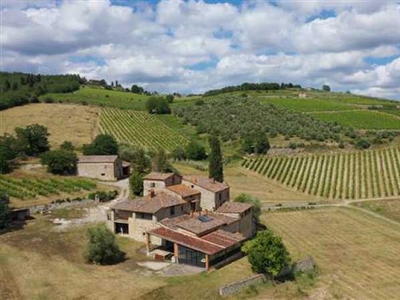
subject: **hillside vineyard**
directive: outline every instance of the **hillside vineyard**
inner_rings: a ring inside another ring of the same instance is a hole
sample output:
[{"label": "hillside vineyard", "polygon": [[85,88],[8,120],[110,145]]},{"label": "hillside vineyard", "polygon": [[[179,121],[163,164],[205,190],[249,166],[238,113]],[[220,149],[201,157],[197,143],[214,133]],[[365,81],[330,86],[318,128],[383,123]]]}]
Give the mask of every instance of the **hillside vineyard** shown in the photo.
[{"label": "hillside vineyard", "polygon": [[279,156],[270,158],[263,156],[244,160],[242,166],[294,189],[309,194],[331,199],[358,199],[388,197],[400,195],[400,148],[388,148],[379,150],[360,151],[344,153],[302,155],[287,157]]},{"label": "hillside vineyard", "polygon": [[170,151],[179,146],[183,146],[187,143],[187,139],[173,130],[162,122],[157,117],[146,112],[123,110],[112,108],[104,108],[101,113],[100,120],[100,128],[101,132],[113,135],[119,142],[136,145],[149,149],[159,149],[161,148]]}]

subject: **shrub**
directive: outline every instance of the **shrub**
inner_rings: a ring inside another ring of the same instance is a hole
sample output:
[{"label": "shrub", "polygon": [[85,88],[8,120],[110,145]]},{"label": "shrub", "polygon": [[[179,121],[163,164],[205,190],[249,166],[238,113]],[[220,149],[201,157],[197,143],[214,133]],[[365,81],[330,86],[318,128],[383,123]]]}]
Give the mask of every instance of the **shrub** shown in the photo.
[{"label": "shrub", "polygon": [[60,150],[55,150],[53,151],[49,151],[45,153],[41,156],[41,162],[43,165],[47,165],[47,171],[54,174],[65,175],[71,175],[75,174],[76,170],[77,158],[76,154],[70,151]]},{"label": "shrub", "polygon": [[146,108],[150,114],[170,114],[171,112],[168,101],[165,98],[161,97],[151,97],[147,100],[146,104]]},{"label": "shrub", "polygon": [[188,159],[195,160],[203,160],[207,158],[206,151],[205,153],[205,149],[202,145],[195,141],[191,141],[186,147],[185,152],[186,152],[186,156]]},{"label": "shrub", "polygon": [[113,233],[107,228],[105,224],[98,224],[91,227],[87,229],[87,245],[85,253],[85,257],[87,262],[92,263],[103,265],[112,264],[122,261],[124,257],[124,254],[119,248],[115,241],[115,237]]},{"label": "shrub", "polygon": [[52,97],[48,96],[46,98],[45,96],[44,102],[47,103],[54,103],[54,99]]},{"label": "shrub", "polygon": [[241,194],[235,198],[235,202],[246,203],[252,204],[253,206],[253,215],[256,221],[259,222],[259,218],[261,214],[261,203],[259,199],[251,195],[242,193],[244,194]]},{"label": "shrub", "polygon": [[87,144],[83,145],[82,151],[84,155],[117,155],[118,153],[118,144],[116,140],[111,135],[105,134],[101,134],[97,136],[96,137],[91,144]]},{"label": "shrub", "polygon": [[369,141],[365,139],[361,138],[356,141],[355,146],[360,149],[368,149],[370,146],[371,145]]},{"label": "shrub", "polygon": [[72,142],[68,141],[64,141],[60,146],[60,150],[69,151],[74,151],[75,149],[74,144],[73,146]]},{"label": "shrub", "polygon": [[253,271],[260,273],[266,273],[270,275],[275,279],[280,273],[290,262],[290,256],[280,237],[275,236],[270,230],[266,230],[257,233],[256,237],[252,240],[246,242],[242,249],[247,255]]},{"label": "shrub", "polygon": [[186,154],[184,149],[183,148],[179,146],[172,151],[171,156],[175,161],[179,161],[187,159],[186,158]]},{"label": "shrub", "polygon": [[199,99],[195,101],[195,105],[197,106],[201,106],[205,104],[203,103],[205,103],[203,99]]}]

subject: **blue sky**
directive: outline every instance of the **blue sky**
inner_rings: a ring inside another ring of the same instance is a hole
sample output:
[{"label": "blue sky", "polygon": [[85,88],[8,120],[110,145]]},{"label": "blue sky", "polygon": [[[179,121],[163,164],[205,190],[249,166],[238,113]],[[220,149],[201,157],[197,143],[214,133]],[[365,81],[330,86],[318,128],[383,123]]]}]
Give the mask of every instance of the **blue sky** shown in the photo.
[{"label": "blue sky", "polygon": [[3,0],[1,4],[2,16],[2,56],[1,69],[8,71],[23,71],[47,73],[78,73],[87,78],[117,80],[127,86],[139,84],[150,90],[166,92],[199,92],[245,82],[291,82],[318,88],[327,83],[335,90],[396,99],[400,99],[400,1],[325,1],[321,0],[299,1],[274,0],[270,1],[234,0],[230,1],[208,0],[164,0],[132,1],[123,0],[77,1],[72,0],[14,1]]}]

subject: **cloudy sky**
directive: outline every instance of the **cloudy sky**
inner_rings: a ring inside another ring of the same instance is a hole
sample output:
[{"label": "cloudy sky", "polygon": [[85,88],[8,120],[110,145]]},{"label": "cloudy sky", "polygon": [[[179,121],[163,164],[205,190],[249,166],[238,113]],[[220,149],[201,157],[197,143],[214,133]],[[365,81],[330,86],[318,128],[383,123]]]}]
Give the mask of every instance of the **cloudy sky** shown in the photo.
[{"label": "cloudy sky", "polygon": [[400,99],[400,1],[333,1],[233,0],[229,1],[217,0],[158,0],[141,1],[115,0],[35,1],[1,0],[1,69],[7,71],[19,71],[50,74],[61,73],[78,73],[89,79],[117,80],[127,86],[139,84],[152,91],[171,92],[198,92],[244,82],[291,82],[319,88],[324,84],[329,84],[333,90],[349,91],[368,95]]}]

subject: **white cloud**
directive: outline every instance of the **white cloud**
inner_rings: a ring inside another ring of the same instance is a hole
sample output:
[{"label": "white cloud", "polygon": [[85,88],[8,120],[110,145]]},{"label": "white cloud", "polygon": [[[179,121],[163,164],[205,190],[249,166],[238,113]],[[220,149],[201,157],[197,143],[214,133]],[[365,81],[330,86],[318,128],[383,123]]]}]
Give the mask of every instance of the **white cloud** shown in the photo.
[{"label": "white cloud", "polygon": [[[126,84],[140,83],[152,90],[169,91],[200,91],[248,81],[270,81],[299,83],[318,87],[327,82],[335,89],[350,90],[399,98],[400,75],[399,58],[389,61],[400,54],[400,4],[394,1],[279,1],[273,5],[265,1],[245,1],[240,7],[229,3],[210,3],[194,0],[164,0],[153,6],[141,2],[133,7],[112,5],[110,1],[68,1],[63,2],[41,1],[2,1],[2,70],[53,73],[79,73],[90,78],[104,78],[108,80],[117,80]],[[319,15],[323,11],[333,10],[335,14],[328,17]],[[205,67],[191,67],[202,62]]]}]

